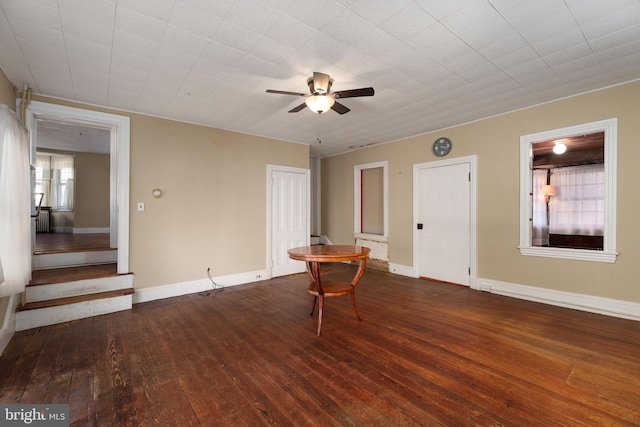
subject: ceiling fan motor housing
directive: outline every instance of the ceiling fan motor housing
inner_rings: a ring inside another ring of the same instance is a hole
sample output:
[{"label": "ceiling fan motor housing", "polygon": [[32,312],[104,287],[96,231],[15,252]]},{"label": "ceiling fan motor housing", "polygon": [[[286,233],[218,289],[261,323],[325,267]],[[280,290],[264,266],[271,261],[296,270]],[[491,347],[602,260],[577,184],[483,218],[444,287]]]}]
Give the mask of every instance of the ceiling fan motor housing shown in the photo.
[{"label": "ceiling fan motor housing", "polygon": [[307,84],[309,88],[311,94],[315,95],[328,94],[333,83],[333,79],[329,78],[326,81],[326,88],[322,87],[322,83],[317,81],[314,77],[307,78]]}]

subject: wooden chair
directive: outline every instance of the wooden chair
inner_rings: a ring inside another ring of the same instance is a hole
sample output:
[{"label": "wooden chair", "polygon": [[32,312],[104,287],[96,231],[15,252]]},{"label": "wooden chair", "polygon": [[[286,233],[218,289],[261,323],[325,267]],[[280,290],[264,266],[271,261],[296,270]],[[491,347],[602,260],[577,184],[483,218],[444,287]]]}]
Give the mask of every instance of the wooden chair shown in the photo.
[{"label": "wooden chair", "polygon": [[360,322],[362,320],[356,307],[355,294],[355,287],[359,281],[363,274],[366,266],[366,258],[359,259],[359,264],[357,272],[353,279],[349,282],[342,280],[328,280],[324,281],[320,279],[319,262],[308,262],[308,272],[312,280],[308,288],[308,293],[314,296],[312,310],[310,314],[312,317],[315,310],[316,304],[318,302],[319,312],[317,332],[317,336],[320,336],[323,318],[323,310],[325,297],[332,297],[350,295],[352,303],[357,318]]}]

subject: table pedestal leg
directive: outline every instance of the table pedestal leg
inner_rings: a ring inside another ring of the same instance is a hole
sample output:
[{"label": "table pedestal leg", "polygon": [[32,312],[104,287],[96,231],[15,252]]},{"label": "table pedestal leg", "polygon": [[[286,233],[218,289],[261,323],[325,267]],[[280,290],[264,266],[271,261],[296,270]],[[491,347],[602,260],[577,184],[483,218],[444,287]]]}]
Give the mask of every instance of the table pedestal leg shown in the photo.
[{"label": "table pedestal leg", "polygon": [[317,336],[320,336],[322,324],[323,316],[324,299],[324,295],[320,295],[318,296],[319,302],[319,315],[318,319]]},{"label": "table pedestal leg", "polygon": [[315,309],[316,301],[318,301],[319,309],[318,325],[317,334],[319,337],[321,330],[323,316],[324,300],[324,296],[321,282],[319,262],[307,262],[308,270],[310,276],[313,284],[318,295],[314,296],[314,300],[312,309],[311,313],[312,316]]},{"label": "table pedestal leg", "polygon": [[[324,299],[325,295],[322,286],[320,271],[320,262],[307,261],[307,271],[312,281],[311,285],[315,288],[315,293],[312,308],[310,315],[312,316],[315,310],[316,303],[318,302],[319,308],[319,313],[317,333],[319,337],[321,330],[323,317]],[[354,289],[364,273],[366,265],[366,258],[364,258],[359,260],[358,268],[354,277],[349,284],[351,288],[350,291],[352,304],[357,318],[360,322],[362,320],[357,309]]]},{"label": "table pedestal leg", "polygon": [[356,307],[355,296],[355,287],[361,278],[365,270],[366,264],[366,258],[362,258],[364,259],[359,260],[359,266],[355,276],[351,282],[352,289],[351,296],[352,304],[356,315],[359,321],[362,320]]}]

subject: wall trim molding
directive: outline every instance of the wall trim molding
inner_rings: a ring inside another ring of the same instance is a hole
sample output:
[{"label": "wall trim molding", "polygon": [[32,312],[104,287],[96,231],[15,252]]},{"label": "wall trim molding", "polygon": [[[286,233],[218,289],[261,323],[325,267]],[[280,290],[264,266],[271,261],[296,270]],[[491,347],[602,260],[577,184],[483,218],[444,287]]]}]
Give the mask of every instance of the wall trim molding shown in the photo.
[{"label": "wall trim molding", "polygon": [[[212,290],[212,282],[207,278],[191,281],[183,282],[152,287],[138,288],[134,287],[135,291],[133,295],[133,304],[148,302],[160,299],[168,298]],[[215,277],[213,279],[216,284],[228,287],[262,281],[268,278],[267,269],[237,274]]]},{"label": "wall trim molding", "polygon": [[582,294],[568,292],[551,289],[511,283],[483,278],[478,278],[478,287],[474,289],[505,296],[583,311],[615,317],[633,320],[640,321],[640,303]]},{"label": "wall trim molding", "polygon": [[389,272],[391,273],[400,275],[413,278],[418,278],[418,277],[415,271],[414,267],[397,264],[393,263],[389,263]]}]

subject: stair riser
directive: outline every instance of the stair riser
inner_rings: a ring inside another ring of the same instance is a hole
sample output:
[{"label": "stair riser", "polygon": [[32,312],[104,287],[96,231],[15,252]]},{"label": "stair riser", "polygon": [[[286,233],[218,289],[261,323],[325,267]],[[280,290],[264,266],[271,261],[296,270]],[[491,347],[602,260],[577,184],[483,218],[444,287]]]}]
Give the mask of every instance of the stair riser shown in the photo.
[{"label": "stair riser", "polygon": [[104,264],[117,262],[117,250],[106,250],[104,251],[94,251],[80,252],[62,253],[42,254],[33,256],[33,264],[32,268],[36,270],[63,267],[70,267],[95,264]]},{"label": "stair riser", "polygon": [[96,279],[90,279],[53,284],[39,285],[31,285],[27,287],[25,295],[27,303],[42,301],[103,292],[129,288],[133,287],[133,275],[129,274],[121,275]]},{"label": "stair riser", "polygon": [[132,295],[125,295],[111,298],[107,298],[58,306],[42,308],[24,311],[20,311],[16,313],[16,332],[29,329],[61,323],[125,310],[132,309]]}]

